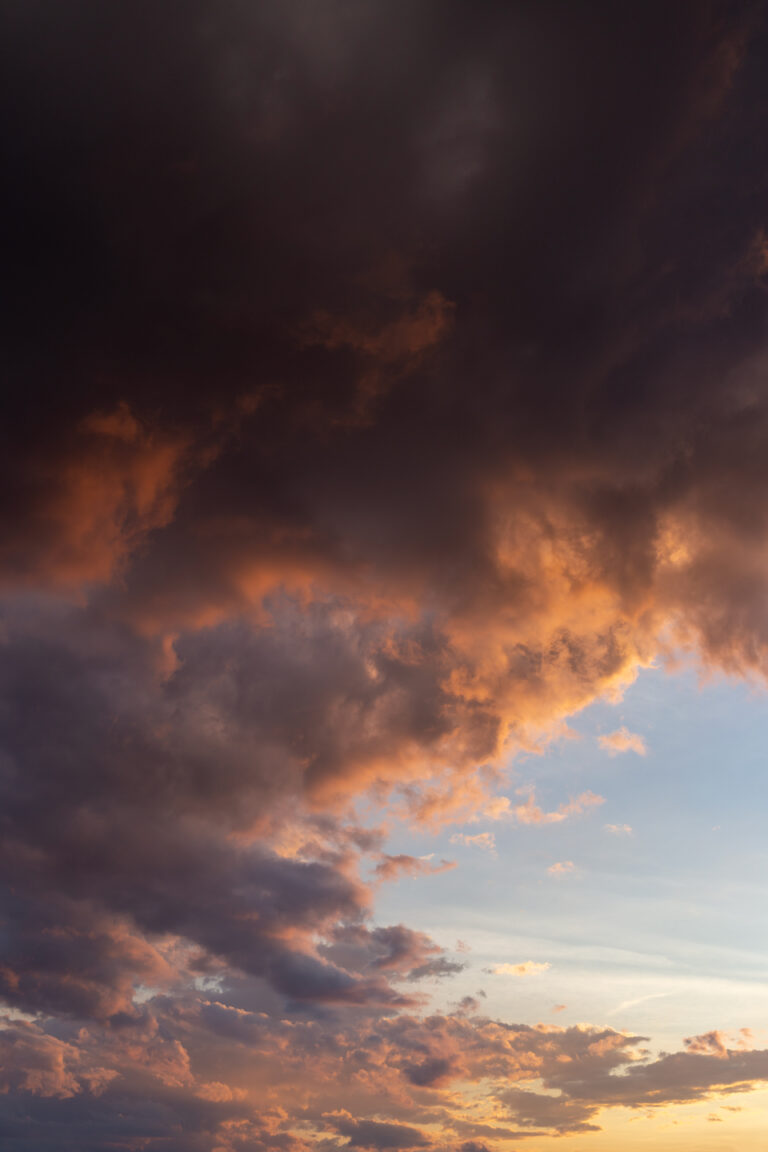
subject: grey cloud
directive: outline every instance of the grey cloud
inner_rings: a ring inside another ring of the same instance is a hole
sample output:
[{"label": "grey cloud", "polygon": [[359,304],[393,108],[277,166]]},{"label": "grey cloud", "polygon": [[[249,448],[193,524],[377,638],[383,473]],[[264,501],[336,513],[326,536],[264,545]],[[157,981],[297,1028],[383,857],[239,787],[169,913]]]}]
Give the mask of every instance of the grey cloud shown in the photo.
[{"label": "grey cloud", "polygon": [[347,1137],[347,1146],[374,1149],[404,1149],[427,1146],[429,1141],[424,1134],[414,1128],[404,1125],[343,1117],[333,1118],[327,1117],[340,1134]]}]

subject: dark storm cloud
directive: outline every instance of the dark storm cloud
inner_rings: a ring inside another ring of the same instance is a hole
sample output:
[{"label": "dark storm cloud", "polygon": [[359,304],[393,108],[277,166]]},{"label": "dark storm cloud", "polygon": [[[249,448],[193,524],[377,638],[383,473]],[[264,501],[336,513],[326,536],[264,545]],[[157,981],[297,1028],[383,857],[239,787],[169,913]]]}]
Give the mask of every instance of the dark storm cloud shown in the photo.
[{"label": "dark storm cloud", "polygon": [[[768,412],[765,351],[766,28],[759,4],[378,3],[48,3],[2,4],[3,251],[10,292],[3,333],[8,391],[0,458],[2,909],[0,989],[11,1004],[53,1017],[51,1028],[10,1022],[0,1040],[11,1056],[2,1123],[8,1148],[303,1149],[302,1123],[363,1148],[422,1147],[425,1101],[458,1078],[544,1080],[561,1098],[513,1087],[502,1101],[522,1130],[588,1131],[599,1107],[692,1099],[765,1076],[763,1055],[698,1048],[636,1064],[630,1038],[605,1031],[517,1029],[469,1019],[396,1015],[415,1000],[392,989],[459,970],[423,932],[368,924],[370,893],[357,877],[360,854],[373,853],[379,879],[426,870],[413,857],[382,855],[383,832],[345,823],[364,789],[386,799],[398,784],[415,817],[436,822],[481,802],[501,753],[631,677],[665,632],[732,670],[763,669],[768,639],[765,605]],[[216,1036],[249,1049],[256,1031],[284,1111],[257,1117]],[[306,1086],[307,1068],[330,1085],[322,1111]],[[88,1036],[66,1031],[66,1018],[109,1022]],[[339,1084],[352,1085],[361,1109],[339,1114]],[[161,990],[152,1013],[140,1006],[139,988]]]},{"label": "dark storm cloud", "polygon": [[[698,533],[762,480],[762,392],[751,379],[735,397],[725,378],[755,349],[761,304],[761,145],[741,126],[754,119],[754,63],[738,68],[754,21],[751,6],[678,5],[671,16],[649,5],[628,12],[532,5],[424,5],[403,20],[386,5],[241,5],[120,8],[111,22],[87,3],[41,17],[34,4],[7,12],[8,82],[14,84],[12,208],[20,312],[11,360],[19,424],[5,457],[14,496],[8,510],[8,578],[103,579],[134,554],[121,605],[161,628],[231,612],[283,583],[377,601],[390,613],[428,604],[437,613],[437,645],[456,642],[455,625],[543,610],[549,635],[514,637],[534,672],[555,640],[581,670],[584,694],[635,656],[616,629],[656,595],[700,631],[700,604],[717,599],[706,642],[755,656],[733,618],[731,572],[697,549],[669,571],[658,560],[659,538]],[[532,604],[540,563],[519,563],[533,536],[561,535],[567,522],[576,554],[561,557],[566,575],[607,584],[616,597],[597,630],[608,639],[595,660],[593,635],[576,636],[561,603]],[[715,451],[730,474],[720,492],[706,492],[701,479]],[[149,425],[140,435],[114,417],[125,402]],[[745,421],[755,450],[744,455]],[[164,471],[150,461],[163,444]]]},{"label": "dark storm cloud", "polygon": [[[765,420],[759,356],[765,263],[760,184],[764,147],[748,126],[759,122],[762,31],[753,6],[677,5],[673,15],[649,5],[606,11],[588,6],[426,4],[398,19],[388,5],[185,5],[121,7],[110,21],[87,2],[41,16],[35,4],[7,11],[7,83],[13,84],[11,207],[19,316],[9,346],[16,421],[3,461],[9,480],[3,568],[6,580],[61,588],[113,581],[101,594],[104,611],[167,637],[254,611],[285,588],[303,604],[348,604],[364,649],[377,626],[374,673],[385,672],[398,709],[390,744],[374,725],[373,738],[395,777],[427,753],[454,764],[492,758],[509,732],[579,706],[649,657],[662,623],[703,642],[706,654],[733,664],[760,664],[765,635],[761,598]],[[305,780],[319,787],[376,759],[369,747],[313,731]],[[331,661],[342,693],[357,670],[336,665],[340,617],[317,642],[316,667]],[[395,666],[382,661],[382,634],[391,635]],[[185,654],[206,642],[190,635],[178,641]],[[594,591],[591,617],[583,612],[583,590]]]},{"label": "dark storm cloud", "polygon": [[[27,1008],[97,1013],[102,1000],[115,1011],[133,980],[152,982],[165,966],[153,949],[126,929],[126,919],[154,937],[176,932],[239,967],[266,975],[290,997],[341,998],[357,996],[355,980],[301,952],[308,933],[338,919],[358,919],[367,909],[367,892],[335,862],[285,860],[256,845],[238,845],[221,836],[220,821],[235,802],[236,783],[227,788],[226,744],[201,757],[174,745],[173,710],[147,703],[145,681],[134,673],[149,656],[141,644],[99,631],[98,640],[53,611],[43,635],[9,631],[2,649],[4,770],[2,873],[8,878],[4,994]],[[219,789],[219,809],[205,804],[214,789]]]},{"label": "dark storm cloud", "polygon": [[[369,912],[370,894],[354,874],[357,855],[378,849],[381,835],[320,817],[303,825],[298,845],[309,859],[277,856],[264,839],[287,819],[308,761],[331,754],[335,766],[351,755],[370,755],[371,732],[381,731],[383,746],[397,728],[400,703],[388,704],[398,664],[369,691],[356,636],[341,640],[321,613],[316,637],[307,618],[294,617],[287,630],[217,629],[191,638],[179,673],[168,677],[158,646],[79,609],[37,601],[7,614],[0,654],[3,752],[2,870],[10,885],[4,898],[6,922],[0,984],[7,999],[25,1008],[106,1017],[129,1010],[134,985],[170,985],[181,976],[151,941],[178,934],[209,955],[269,981],[273,988],[294,1001],[406,1004],[387,984],[387,975],[438,976],[460,972],[425,935],[400,926],[369,931],[359,923]],[[340,954],[341,968],[312,956],[312,934],[331,930],[340,921],[348,925],[334,934],[363,948],[358,962]],[[367,743],[359,744],[353,716],[360,709],[369,711]]]},{"label": "dark storm cloud", "polygon": [[[326,571],[343,583],[362,566],[385,593],[393,580],[462,609],[504,610],[522,597],[513,575],[500,573],[492,534],[499,512],[488,491],[519,477],[507,496],[517,507],[529,497],[518,474],[534,468],[537,487],[599,537],[587,561],[633,605],[652,582],[658,515],[696,485],[715,435],[744,483],[743,460],[732,451],[723,373],[753,347],[761,298],[756,244],[762,217],[755,185],[763,154],[734,118],[755,95],[737,71],[751,9],[681,4],[663,22],[653,5],[615,11],[539,6],[423,5],[405,21],[383,4],[326,5],[321,16],[304,4],[249,6],[229,2],[213,13],[201,5],[120,8],[112,24],[86,3],[41,17],[34,4],[7,14],[8,75],[18,96],[8,133],[15,156],[13,218],[22,319],[55,318],[42,339],[17,326],[19,353],[12,361],[24,437],[5,457],[16,485],[13,517],[33,526],[47,508],[41,473],[55,448],[64,453],[85,420],[126,400],[163,431],[206,438],[214,421],[246,421],[234,450],[219,455],[133,575],[128,593],[163,615],[230,604],[242,594],[243,570]],[[451,325],[431,324],[432,338],[405,337],[437,290],[451,306]],[[56,543],[43,518],[34,547]],[[378,393],[361,418],[360,391]],[[647,59],[653,59],[654,84],[645,84]]]}]

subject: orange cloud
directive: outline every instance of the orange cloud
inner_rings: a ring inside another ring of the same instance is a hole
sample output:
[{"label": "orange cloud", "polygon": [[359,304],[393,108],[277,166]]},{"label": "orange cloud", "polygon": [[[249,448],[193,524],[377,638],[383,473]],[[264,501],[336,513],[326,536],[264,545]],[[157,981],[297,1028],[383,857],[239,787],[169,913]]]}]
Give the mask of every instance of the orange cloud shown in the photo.
[{"label": "orange cloud", "polygon": [[0,549],[0,577],[7,586],[54,587],[80,591],[83,585],[109,582],[152,530],[166,526],[174,516],[182,477],[182,468],[190,447],[189,439],[181,434],[156,431],[139,421],[125,402],[112,409],[87,415],[72,429],[62,429],[60,437],[36,458],[27,459],[19,487],[24,520],[10,528]]},{"label": "orange cloud", "polygon": [[536,805],[534,793],[532,791],[527,800],[522,804],[514,806],[510,810],[519,822],[523,824],[552,824],[559,823],[575,815],[579,815],[592,808],[601,805],[605,802],[604,798],[591,792],[585,792],[561,805],[554,811],[546,812]]}]

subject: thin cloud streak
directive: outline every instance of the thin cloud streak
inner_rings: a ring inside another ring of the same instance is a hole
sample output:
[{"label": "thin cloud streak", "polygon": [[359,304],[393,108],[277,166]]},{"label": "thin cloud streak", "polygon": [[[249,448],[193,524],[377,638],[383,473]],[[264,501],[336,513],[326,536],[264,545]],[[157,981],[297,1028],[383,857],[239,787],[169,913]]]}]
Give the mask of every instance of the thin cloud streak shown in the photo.
[{"label": "thin cloud streak", "polygon": [[629,1009],[644,1003],[654,1000],[668,997],[673,994],[670,992],[662,992],[648,994],[640,997],[624,1001],[612,1009],[608,1010],[607,1015],[611,1016],[619,1014]]}]

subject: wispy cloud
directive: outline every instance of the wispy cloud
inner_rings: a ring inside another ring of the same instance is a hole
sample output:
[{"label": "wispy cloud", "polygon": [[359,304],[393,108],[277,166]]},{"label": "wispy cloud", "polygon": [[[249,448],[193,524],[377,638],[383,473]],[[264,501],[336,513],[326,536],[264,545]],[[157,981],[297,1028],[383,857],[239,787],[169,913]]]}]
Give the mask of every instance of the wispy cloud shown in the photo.
[{"label": "wispy cloud", "polygon": [[670,996],[672,992],[662,992],[658,993],[648,994],[640,997],[624,1001],[608,1012],[607,1015],[615,1015],[630,1009],[646,1002]]},{"label": "wispy cloud", "polygon": [[570,817],[582,814],[592,808],[602,805],[605,801],[604,797],[590,791],[586,791],[564,803],[560,804],[557,809],[549,811],[543,809],[536,803],[535,794],[532,789],[524,802],[510,807],[509,812],[516,818],[519,823],[529,825],[544,825],[561,823]]},{"label": "wispy cloud", "polygon": [[451,835],[450,842],[454,844],[459,844],[471,847],[477,847],[485,850],[496,856],[496,848],[495,835],[489,832],[475,834],[455,833]]},{"label": "wispy cloud", "polygon": [[549,962],[536,962],[531,960],[518,963],[504,963],[493,966],[488,970],[490,974],[497,975],[510,975],[520,977],[540,974],[550,969],[551,966]]},{"label": "wispy cloud", "polygon": [[638,734],[631,732],[623,726],[612,732],[598,737],[598,744],[611,755],[627,752],[633,752],[639,755],[645,756],[647,752],[647,747],[643,737]]}]

